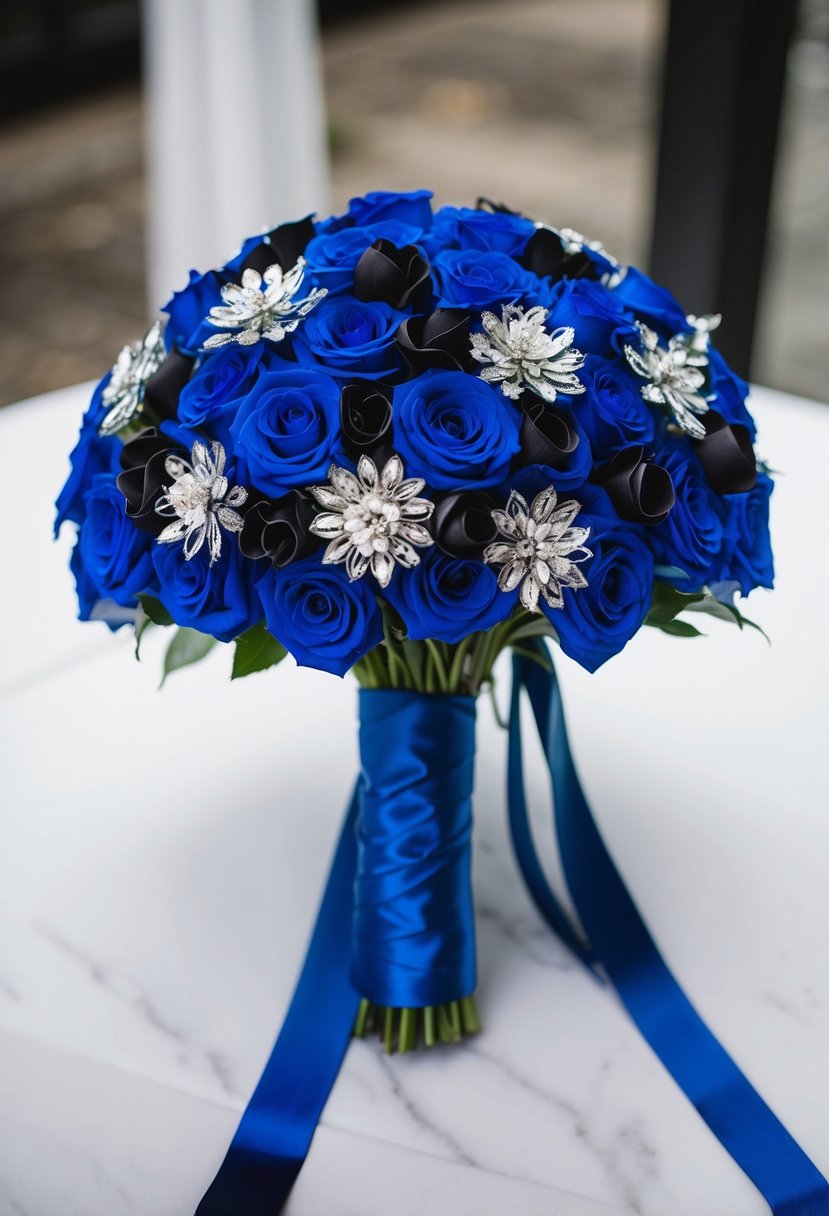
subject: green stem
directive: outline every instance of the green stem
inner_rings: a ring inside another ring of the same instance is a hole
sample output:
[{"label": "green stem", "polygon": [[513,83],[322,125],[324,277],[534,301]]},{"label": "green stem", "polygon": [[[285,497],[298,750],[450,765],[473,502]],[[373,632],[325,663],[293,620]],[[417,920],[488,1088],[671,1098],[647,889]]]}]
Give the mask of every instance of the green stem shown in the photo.
[{"label": "green stem", "polygon": [[448,691],[452,693],[458,693],[462,692],[463,671],[466,658],[474,642],[476,635],[472,634],[463,639],[455,648],[448,676]]},{"label": "green stem", "polygon": [[425,643],[431,662],[433,666],[438,687],[438,691],[445,693],[449,692],[447,672],[440,651],[439,644],[431,639],[427,639]]}]

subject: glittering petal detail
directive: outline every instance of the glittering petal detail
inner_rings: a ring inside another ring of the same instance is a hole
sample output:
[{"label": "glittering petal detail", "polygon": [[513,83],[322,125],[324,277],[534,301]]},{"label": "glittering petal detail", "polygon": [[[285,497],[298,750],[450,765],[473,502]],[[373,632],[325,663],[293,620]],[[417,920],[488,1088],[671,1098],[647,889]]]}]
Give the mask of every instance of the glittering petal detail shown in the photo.
[{"label": "glittering petal detail", "polygon": [[242,346],[254,346],[264,337],[278,343],[296,329],[300,319],[307,315],[328,293],[325,288],[315,288],[305,297],[297,299],[305,273],[305,259],[300,257],[295,266],[286,272],[277,264],[269,266],[262,275],[250,267],[243,272],[241,283],[226,284],[221,290],[223,304],[212,308],[205,320],[216,328],[225,332],[212,336],[205,341],[204,349],[210,350],[234,342]]},{"label": "glittering petal detail", "polygon": [[528,612],[538,612],[541,597],[550,608],[563,607],[562,587],[575,589],[587,586],[587,580],[577,564],[590,558],[593,553],[583,545],[590,533],[589,527],[570,527],[582,505],[572,500],[558,506],[556,490],[551,486],[534,497],[531,507],[516,490],[511,493],[505,511],[493,510],[491,514],[502,539],[487,546],[483,555],[487,563],[499,566],[498,585],[502,591],[509,592],[520,586],[520,601]]},{"label": "glittering petal detail", "polygon": [[114,435],[126,426],[140,413],[143,402],[146,382],[158,369],[166,356],[163,322],[156,321],[142,340],[123,347],[112,369],[109,381],[102,395],[102,403],[108,410],[98,428],[100,434],[105,436]]},{"label": "glittering petal detail", "polygon": [[484,366],[479,374],[485,382],[500,386],[502,393],[510,399],[517,399],[525,387],[529,388],[548,402],[554,401],[558,393],[579,394],[586,391],[575,373],[584,366],[584,355],[572,345],[576,335],[571,327],[563,327],[549,333],[544,327],[548,312],[543,306],[536,306],[525,312],[521,305],[509,304],[502,307],[501,318],[486,310],[482,315],[483,333],[471,334],[471,356]]},{"label": "glittering petal detail", "polygon": [[223,446],[217,441],[212,442],[209,450],[200,440],[193,444],[190,463],[175,454],[167,457],[165,468],[172,481],[163,491],[155,506],[157,515],[174,517],[158,536],[159,543],[174,543],[182,540],[185,560],[191,560],[207,543],[211,566],[220,558],[222,543],[222,530],[235,534],[242,530],[243,518],[235,508],[244,505],[249,494],[243,486],[230,487],[224,472],[226,456]]},{"label": "glittering petal detail", "polygon": [[[689,334],[677,335],[669,339],[667,347],[661,345],[657,334],[642,322],[637,323],[640,336],[640,351],[630,345],[625,345],[624,351],[628,364],[639,377],[647,381],[641,391],[643,400],[666,409],[680,429],[694,438],[701,439],[707,434],[705,428],[695,415],[705,414],[709,409],[708,401],[699,393],[705,382],[704,367],[708,364],[707,335],[719,318],[705,318],[701,320],[701,329],[695,329]],[[700,348],[704,334],[704,347]]]},{"label": "glittering petal detail", "polygon": [[382,589],[389,585],[396,563],[408,569],[420,563],[416,547],[427,547],[435,542],[422,522],[430,517],[434,509],[432,501],[417,497],[425,483],[419,478],[406,479],[402,459],[394,452],[380,471],[368,455],[360,456],[356,476],[340,466],[332,465],[328,474],[329,486],[309,486],[309,494],[327,510],[316,516],[310,526],[311,531],[329,541],[323,560],[327,563],[344,563],[351,581],[362,577],[370,569]]}]

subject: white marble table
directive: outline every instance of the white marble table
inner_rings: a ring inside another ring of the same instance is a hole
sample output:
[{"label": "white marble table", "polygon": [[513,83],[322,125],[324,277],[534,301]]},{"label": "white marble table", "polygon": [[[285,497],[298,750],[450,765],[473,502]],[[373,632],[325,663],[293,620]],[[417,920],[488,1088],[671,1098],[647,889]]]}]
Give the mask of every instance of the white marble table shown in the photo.
[{"label": "white marble table", "polygon": [[[262,1066],[289,998],[355,766],[354,686],[292,665],[230,685],[227,649],[157,691],[160,638],[134,663],[129,638],[75,622],[66,534],[56,548],[50,543],[51,501],[60,483],[86,391],[80,387],[11,408],[0,416],[5,463],[0,714],[0,1216],[189,1216],[221,1158]],[[679,641],[648,631],[595,678],[560,661],[576,756],[603,831],[666,957],[712,1027],[820,1167],[829,1172],[829,810],[827,806],[829,535],[825,494],[829,410],[759,389],[754,396],[762,451],[782,471],[774,501],[779,590],[754,596],[748,607],[774,641],[712,622],[707,640]],[[592,1216],[623,1212],[654,1216],[761,1216],[766,1207],[665,1073],[611,994],[595,985],[543,926],[523,889],[507,844],[503,814],[504,738],[482,705],[475,856],[483,1035],[462,1048],[388,1059],[373,1041],[353,1043],[288,1209],[292,1216]],[[551,840],[546,784],[538,755],[527,762],[541,837]],[[324,753],[310,747],[312,726]]]}]

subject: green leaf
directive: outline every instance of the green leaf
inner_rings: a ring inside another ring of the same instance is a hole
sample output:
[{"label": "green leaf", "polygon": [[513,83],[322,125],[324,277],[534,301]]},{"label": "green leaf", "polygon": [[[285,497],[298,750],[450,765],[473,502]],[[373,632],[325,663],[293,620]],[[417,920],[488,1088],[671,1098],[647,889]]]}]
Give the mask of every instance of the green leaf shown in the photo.
[{"label": "green leaf", "polygon": [[656,565],[654,569],[654,574],[657,579],[689,579],[688,573],[678,567],[671,565]]},{"label": "green leaf", "polygon": [[175,623],[171,615],[160,601],[153,597],[145,594],[138,596],[140,606],[147,618],[154,624],[161,626],[170,626]]},{"label": "green leaf", "polygon": [[651,606],[648,614],[645,623],[652,626],[661,627],[670,622],[682,611],[688,608],[691,604],[704,599],[704,592],[688,593],[679,591],[669,585],[656,581],[653,588]]},{"label": "green leaf", "polygon": [[756,630],[770,643],[768,636],[758,624],[743,615],[736,605],[725,603],[715,598],[706,588],[706,593],[700,601],[692,605],[688,605],[688,611],[700,612],[736,625],[741,629],[748,627]]},{"label": "green leaf", "polygon": [[702,632],[690,623],[674,619],[657,626],[662,631],[672,636],[683,637],[692,637],[703,636]]},{"label": "green leaf", "polygon": [[258,624],[236,639],[231,678],[238,679],[269,668],[281,662],[287,654],[286,648],[271,635],[263,624]]},{"label": "green leaf", "polygon": [[539,637],[546,637],[557,640],[557,634],[551,622],[543,615],[519,624],[516,628],[510,630],[508,637],[510,645],[513,645],[516,641]]},{"label": "green leaf", "polygon": [[165,654],[161,687],[172,672],[193,664],[204,658],[216,644],[216,639],[210,635],[190,628],[178,628],[169,645]]},{"label": "green leaf", "polygon": [[140,648],[141,640],[145,631],[153,626],[153,622],[144,610],[143,605],[139,603],[135,624],[135,645],[134,652],[136,660],[140,660]]}]

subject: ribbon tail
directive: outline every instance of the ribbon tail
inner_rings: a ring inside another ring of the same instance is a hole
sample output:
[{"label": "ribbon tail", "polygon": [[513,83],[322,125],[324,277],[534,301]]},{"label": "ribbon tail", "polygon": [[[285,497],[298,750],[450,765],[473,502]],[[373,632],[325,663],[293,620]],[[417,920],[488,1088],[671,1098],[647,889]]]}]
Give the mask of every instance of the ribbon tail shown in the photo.
[{"label": "ribbon tail", "polygon": [[274,1216],[282,1210],[307,1155],[320,1115],[338,1074],[349,1042],[359,1001],[349,979],[351,921],[356,854],[355,828],[359,798],[355,788],[340,836],[306,957],[282,1029],[217,1175],[198,1206],[196,1216]]},{"label": "ribbon tail", "polygon": [[[522,688],[527,691],[551,776],[555,803],[555,824],[565,878],[576,909],[595,953],[640,1032],[729,1154],[763,1195],[775,1216],[829,1216],[829,1184],[743,1074],[699,1016],[661,956],[603,842],[578,779],[566,733],[559,686],[554,671],[525,658],[515,658],[508,785],[511,823],[519,826],[516,850],[524,859],[521,869],[542,872],[529,832],[522,834],[526,811],[520,760],[519,698]],[[557,929],[558,912],[545,910],[545,897],[537,898],[538,883],[529,886],[548,922]]]}]

